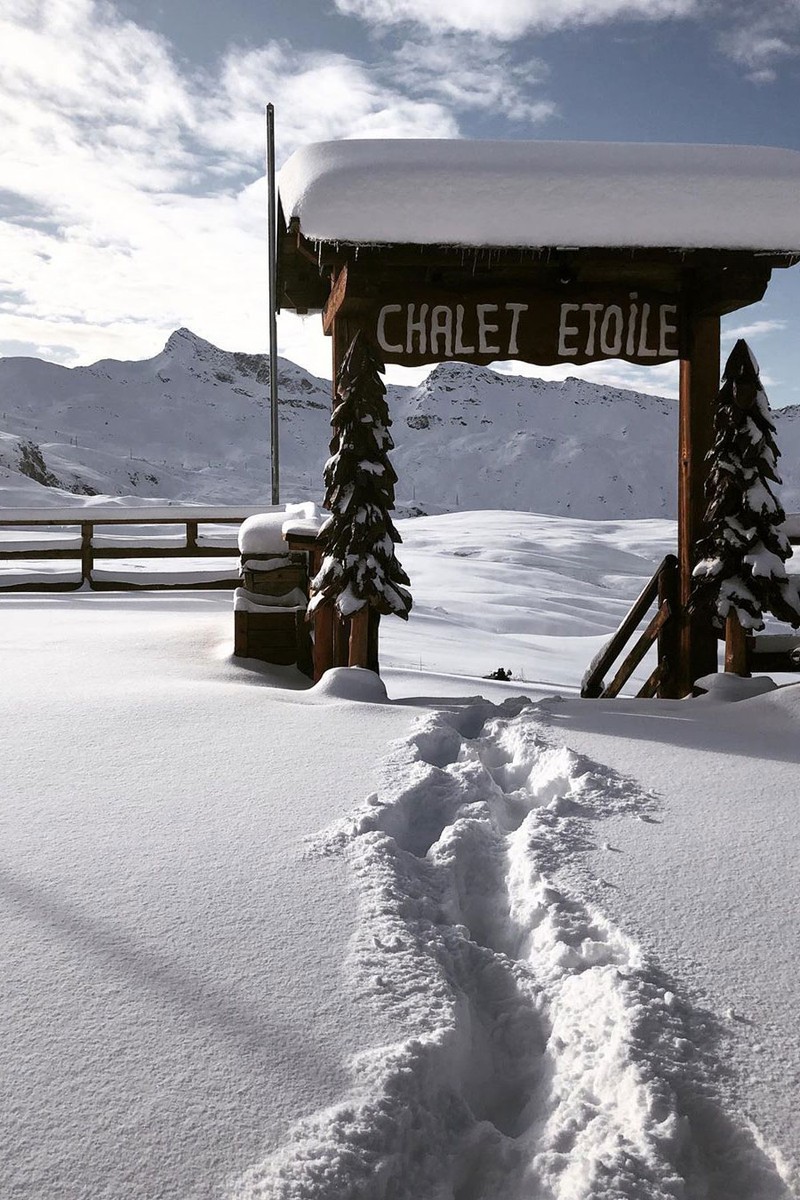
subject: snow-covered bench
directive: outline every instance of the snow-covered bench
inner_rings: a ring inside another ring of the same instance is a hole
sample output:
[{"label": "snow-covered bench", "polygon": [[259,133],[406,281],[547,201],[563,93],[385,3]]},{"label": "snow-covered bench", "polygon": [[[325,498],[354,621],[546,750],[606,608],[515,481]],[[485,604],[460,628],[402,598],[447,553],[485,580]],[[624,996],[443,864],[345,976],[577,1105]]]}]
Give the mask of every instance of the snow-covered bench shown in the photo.
[{"label": "snow-covered bench", "polygon": [[239,532],[240,572],[242,583],[234,592],[234,654],[280,665],[296,664],[303,673],[312,675],[312,659],[310,631],[305,619],[308,600],[309,564],[307,552],[288,549],[286,535],[299,528],[315,535],[322,519],[314,504],[288,505],[284,511],[274,511],[252,516],[242,524]]}]

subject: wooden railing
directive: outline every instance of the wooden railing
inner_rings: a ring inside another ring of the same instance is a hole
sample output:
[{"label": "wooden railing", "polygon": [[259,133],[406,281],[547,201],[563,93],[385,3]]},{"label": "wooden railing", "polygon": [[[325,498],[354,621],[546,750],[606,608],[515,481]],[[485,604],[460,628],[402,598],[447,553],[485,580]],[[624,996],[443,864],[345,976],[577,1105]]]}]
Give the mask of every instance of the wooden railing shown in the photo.
[{"label": "wooden railing", "polygon": [[[667,555],[638,597],[617,630],[589,666],[582,681],[581,696],[585,698],[612,698],[617,696],[654,643],[658,641],[658,663],[636,696],[642,698],[671,695],[671,679],[676,661],[676,647],[678,599],[678,559],[673,555]],[[624,659],[609,683],[605,684],[605,676],[626,648],[650,609],[656,601],[658,606],[655,614]]]},{"label": "wooden railing", "polygon": [[[79,564],[80,578],[68,581],[51,578],[5,583],[0,576],[0,591],[72,591],[85,587],[95,590],[145,590],[173,588],[214,588],[235,587],[239,581],[238,574],[232,570],[219,576],[187,581],[178,574],[169,582],[149,582],[144,575],[141,582],[109,578],[97,579],[94,574],[96,560],[191,559],[239,557],[236,539],[216,543],[199,529],[202,525],[238,527],[247,516],[275,510],[269,505],[249,507],[162,505],[135,507],[88,507],[61,509],[0,509],[0,565],[17,561],[37,562],[55,560],[72,560]],[[157,544],[145,540],[142,534],[120,537],[118,530],[146,527],[182,526],[182,540]],[[58,539],[41,537],[45,529],[59,532]],[[17,539],[11,542],[2,535],[7,530],[14,530]],[[18,537],[25,532],[34,535],[30,539]],[[117,533],[104,532],[111,526]]]}]

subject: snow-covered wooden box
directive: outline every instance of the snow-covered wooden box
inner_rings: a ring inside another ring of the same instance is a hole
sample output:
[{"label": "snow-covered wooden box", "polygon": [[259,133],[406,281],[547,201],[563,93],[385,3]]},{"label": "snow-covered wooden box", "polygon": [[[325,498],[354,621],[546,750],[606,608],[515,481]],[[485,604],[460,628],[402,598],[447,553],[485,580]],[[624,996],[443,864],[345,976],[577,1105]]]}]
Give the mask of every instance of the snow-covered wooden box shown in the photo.
[{"label": "snow-covered wooden box", "polygon": [[312,675],[312,654],[311,633],[306,620],[309,580],[308,554],[288,549],[284,535],[284,526],[317,519],[314,505],[301,505],[250,517],[241,526],[239,537],[241,586],[234,592],[234,654],[280,665],[295,664],[305,674]]}]

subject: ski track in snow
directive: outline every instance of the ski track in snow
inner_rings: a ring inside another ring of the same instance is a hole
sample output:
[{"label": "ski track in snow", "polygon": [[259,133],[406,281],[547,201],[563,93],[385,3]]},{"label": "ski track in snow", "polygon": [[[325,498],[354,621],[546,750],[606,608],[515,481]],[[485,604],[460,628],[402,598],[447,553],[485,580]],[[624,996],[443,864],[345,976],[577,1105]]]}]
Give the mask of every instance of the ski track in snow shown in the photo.
[{"label": "ski track in snow", "polygon": [[656,803],[631,782],[563,747],[549,729],[547,705],[516,698],[496,707],[486,701],[422,717],[411,739],[394,747],[385,768],[386,786],[346,820],[316,839],[309,853],[345,853],[354,874],[360,902],[359,930],[348,967],[362,1001],[388,1014],[400,1040],[365,1052],[352,1064],[353,1088],[346,1101],[299,1124],[285,1145],[243,1176],[228,1193],[232,1200],[679,1200],[785,1200],[793,1195],[778,1162],[761,1146],[758,1132],[728,1119],[713,1099],[713,1079],[723,1070],[715,1053],[715,1018],[684,1001],[632,940],[608,921],[598,907],[557,884],[558,865],[602,841],[599,822],[615,813],[647,818]]}]

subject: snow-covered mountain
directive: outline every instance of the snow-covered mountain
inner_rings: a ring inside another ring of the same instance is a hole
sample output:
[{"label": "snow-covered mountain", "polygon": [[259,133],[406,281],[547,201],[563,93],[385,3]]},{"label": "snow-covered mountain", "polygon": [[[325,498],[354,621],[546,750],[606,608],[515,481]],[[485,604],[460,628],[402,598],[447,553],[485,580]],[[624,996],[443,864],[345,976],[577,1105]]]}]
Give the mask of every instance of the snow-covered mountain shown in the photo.
[{"label": "snow-covered mountain", "polygon": [[[62,505],[94,494],[191,502],[249,504],[270,498],[266,357],[221,350],[183,328],[172,334],[159,356],[140,362],[104,360],[87,367],[68,368],[30,358],[0,358],[0,499],[4,505]],[[389,386],[399,511],[432,513],[475,508],[515,509],[587,518],[675,516],[677,404],[670,400],[569,379],[561,384],[504,374],[458,362],[438,365],[419,387]],[[282,358],[279,375],[282,497],[320,499],[329,436],[330,384]],[[785,482],[784,503],[788,510],[800,510],[800,407],[775,413]]]}]

